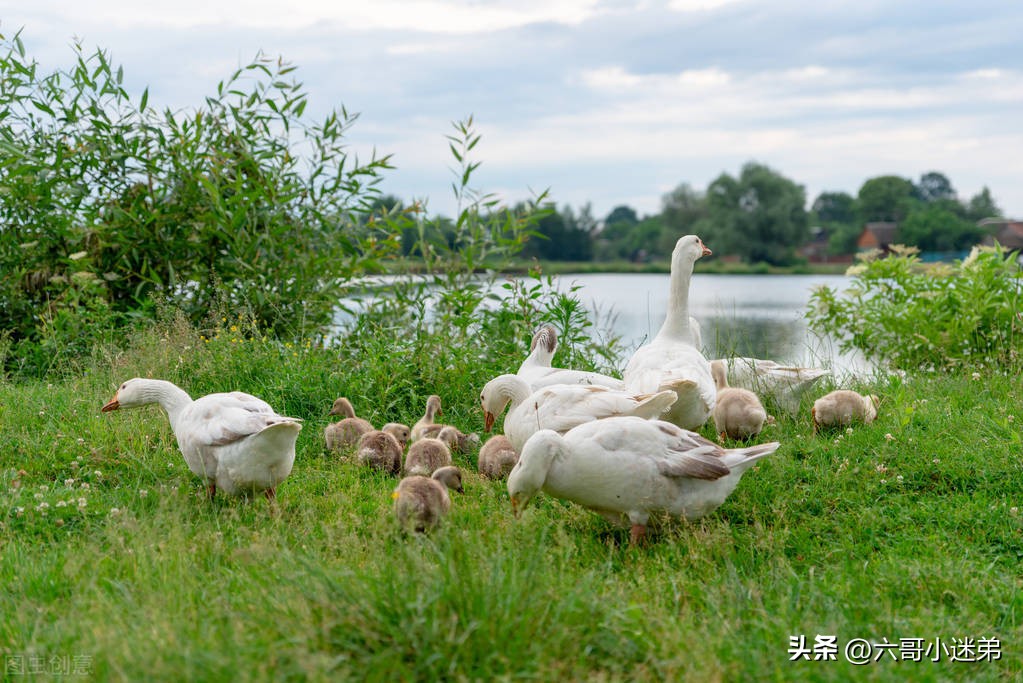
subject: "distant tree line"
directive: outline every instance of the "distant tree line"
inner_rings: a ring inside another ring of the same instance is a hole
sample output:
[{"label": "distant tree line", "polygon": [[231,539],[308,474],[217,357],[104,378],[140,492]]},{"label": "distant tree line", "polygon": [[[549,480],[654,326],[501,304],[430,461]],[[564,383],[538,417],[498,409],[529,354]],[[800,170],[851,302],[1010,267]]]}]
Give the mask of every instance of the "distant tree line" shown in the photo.
[{"label": "distant tree line", "polygon": [[[644,216],[628,205],[615,206],[601,221],[593,216],[589,203],[578,210],[551,205],[523,249],[523,256],[556,261],[643,261],[667,258],[680,234],[695,233],[712,245],[716,255],[738,257],[742,262],[790,265],[799,260],[798,249],[814,238],[827,241],[826,253],[835,256],[855,253],[857,240],[867,222],[897,222],[899,242],[928,251],[954,251],[969,248],[986,236],[978,221],[1003,215],[987,187],[966,201],[960,199],[948,177],[937,170],[923,174],[917,182],[891,174],[867,179],[855,196],[841,191],[821,192],[807,209],[805,188],[764,164],[748,162],[736,177],[723,172],[702,192],[685,183],[663,196],[660,213]],[[382,201],[400,206],[400,199],[389,197]]]}]

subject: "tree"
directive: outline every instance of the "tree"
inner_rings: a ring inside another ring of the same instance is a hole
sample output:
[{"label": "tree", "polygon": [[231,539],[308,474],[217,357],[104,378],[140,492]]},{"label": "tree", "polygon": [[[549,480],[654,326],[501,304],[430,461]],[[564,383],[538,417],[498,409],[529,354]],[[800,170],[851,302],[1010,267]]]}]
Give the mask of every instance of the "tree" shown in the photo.
[{"label": "tree", "polygon": [[920,200],[926,203],[930,203],[938,200],[956,200],[956,193],[949,180],[943,173],[932,171],[921,175],[920,182],[916,185],[917,196]]},{"label": "tree", "polygon": [[855,251],[856,241],[862,229],[859,219],[859,207],[856,199],[847,193],[841,192],[825,192],[818,195],[811,208],[814,223],[824,228],[828,236],[829,252],[833,254],[847,254]]},{"label": "tree", "polygon": [[885,221],[890,222],[901,222],[910,212],[917,202],[915,198],[916,188],[910,180],[895,176],[878,176],[867,180],[861,187],[858,194],[862,222],[869,222]]},{"label": "tree", "polygon": [[983,236],[983,230],[973,222],[961,218],[955,213],[940,205],[930,205],[912,213],[899,225],[899,241],[909,245],[917,246],[921,251],[951,252],[964,250],[978,243]]},{"label": "tree", "polygon": [[535,229],[536,235],[529,238],[522,252],[523,256],[556,261],[589,261],[592,257],[592,231],[596,224],[591,215],[589,208],[585,207],[577,219],[571,208],[567,206],[559,213],[553,204],[549,204],[545,207],[549,212],[538,220]]},{"label": "tree", "polygon": [[784,265],[793,262],[795,248],[805,243],[808,238],[808,223],[805,208],[805,192],[804,188],[764,165],[749,161],[743,168],[738,179],[722,173],[709,187],[707,193],[710,220],[701,225],[715,226],[715,232],[710,238],[714,250],[719,253],[740,255],[746,263],[764,262],[776,265]]},{"label": "tree", "polygon": [[605,225],[613,225],[619,223],[624,223],[634,225],[640,221],[635,210],[626,205],[620,205],[613,208],[604,221]]},{"label": "tree", "polygon": [[979,221],[987,218],[1002,217],[1002,212],[995,202],[988,187],[984,186],[980,192],[969,200],[966,209],[966,214],[968,218],[974,221]]}]

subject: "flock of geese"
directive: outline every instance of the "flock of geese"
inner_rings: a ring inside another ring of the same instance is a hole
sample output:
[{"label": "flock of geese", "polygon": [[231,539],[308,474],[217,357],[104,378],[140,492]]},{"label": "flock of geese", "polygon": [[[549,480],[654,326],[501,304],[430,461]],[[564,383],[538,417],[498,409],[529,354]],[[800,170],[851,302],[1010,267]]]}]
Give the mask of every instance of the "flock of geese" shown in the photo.
[{"label": "flock of geese", "polygon": [[[534,334],[529,354],[515,373],[502,374],[486,383],[479,396],[487,433],[503,413],[503,432],[481,444],[478,436],[436,421],[443,414],[440,396],[429,396],[423,417],[412,427],[391,422],[378,429],[357,416],[348,398],[337,398],[329,413],[342,419],[324,429],[325,446],[332,451],[352,454],[359,463],[403,477],[392,494],[398,524],[407,531],[428,531],[436,527],[452,505],[448,490],[463,492],[462,473],[451,454],[469,455],[478,448],[479,474],[492,479],[506,479],[512,508],[517,517],[538,491],[582,505],[617,525],[630,527],[632,543],[642,539],[651,517],[700,518],[721,505],[753,463],[779,449],[778,441],[727,449],[695,432],[712,418],[719,440],[755,440],[770,421],[759,395],[770,395],[780,408],[795,413],[804,394],[828,371],[816,368],[789,367],[763,359],[735,358],[710,361],[702,354],[699,324],[688,313],[689,284],[696,260],[711,252],[695,234],[679,238],[672,255],[668,312],[657,335],[633,354],[621,378],[552,366],[558,340],[555,328],[545,325]],[[268,403],[243,392],[215,393],[193,400],[185,391],[165,380],[134,378],[122,384],[102,412],[157,403],[165,410],[188,469],[205,481],[211,499],[218,489],[228,494],[264,493],[272,501],[277,487],[292,471],[301,419],[279,415]],[[814,430],[872,421],[877,416],[877,397],[839,389],[816,400],[811,411]]]}]

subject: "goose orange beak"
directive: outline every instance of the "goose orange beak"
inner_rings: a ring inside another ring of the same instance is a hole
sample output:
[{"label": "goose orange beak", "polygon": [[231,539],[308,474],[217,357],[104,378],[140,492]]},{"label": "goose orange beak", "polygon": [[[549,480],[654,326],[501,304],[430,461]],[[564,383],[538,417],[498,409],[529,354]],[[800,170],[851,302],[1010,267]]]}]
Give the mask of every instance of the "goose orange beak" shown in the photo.
[{"label": "goose orange beak", "polygon": [[485,411],[485,432],[488,433],[491,431],[496,418],[494,414],[488,411]]},{"label": "goose orange beak", "polygon": [[108,402],[101,408],[101,412],[108,412],[119,409],[120,405],[116,396]]},{"label": "goose orange beak", "polygon": [[703,256],[707,256],[712,255],[712,251],[701,242],[702,250],[703,248],[702,254]]}]

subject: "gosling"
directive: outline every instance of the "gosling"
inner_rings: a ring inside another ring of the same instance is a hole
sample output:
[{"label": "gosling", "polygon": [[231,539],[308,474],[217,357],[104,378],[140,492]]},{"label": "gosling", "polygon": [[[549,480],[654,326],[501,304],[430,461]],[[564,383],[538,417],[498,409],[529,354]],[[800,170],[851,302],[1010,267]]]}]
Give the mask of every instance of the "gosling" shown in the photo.
[{"label": "gosling", "polygon": [[401,528],[407,532],[428,532],[436,528],[450,509],[451,502],[448,492],[448,488],[464,494],[461,471],[457,467],[447,466],[436,470],[431,477],[411,476],[402,479],[392,494],[395,504],[395,515]]},{"label": "gosling", "polygon": [[478,469],[480,474],[485,477],[498,480],[506,478],[518,461],[519,455],[505,435],[495,435],[486,442],[481,449],[478,456]]},{"label": "gosling", "polygon": [[356,417],[352,404],[346,397],[336,399],[328,415],[337,415],[342,416],[341,420],[326,427],[324,433],[327,449],[331,451],[336,451],[356,445],[363,435],[373,430],[371,423],[364,419]]},{"label": "gosling", "polygon": [[811,416],[814,428],[814,433],[823,428],[847,427],[855,422],[870,423],[876,419],[880,399],[875,395],[863,395],[851,390],[836,390],[816,400],[811,410]]},{"label": "gosling", "polygon": [[359,441],[357,448],[357,459],[360,464],[382,470],[393,475],[398,475],[401,470],[401,458],[403,450],[396,437],[390,433],[380,430],[373,430],[363,435]]},{"label": "gosling", "polygon": [[411,430],[411,441],[415,442],[424,437],[427,429],[435,423],[436,416],[443,415],[441,404],[441,398],[437,395],[432,395],[427,398],[426,409],[424,416],[414,424]]},{"label": "gosling", "polygon": [[711,363],[711,370],[717,390],[716,404],[713,413],[715,429],[719,436],[719,440],[723,442],[726,437],[738,440],[747,440],[759,435],[767,418],[766,411],[756,394],[746,389],[728,387],[725,364],[721,361],[716,360]]},{"label": "gosling", "polygon": [[453,454],[455,453],[466,455],[477,449],[480,443],[480,438],[478,434],[474,433],[466,434],[461,432],[457,427],[446,425],[437,431],[436,438],[446,443]]},{"label": "gosling", "polygon": [[405,458],[405,472],[409,475],[431,476],[437,469],[452,465],[451,451],[445,442],[431,437],[426,437],[413,442],[410,446]]},{"label": "gosling", "polygon": [[389,433],[397,439],[403,452],[409,441],[410,437],[410,429],[407,425],[400,423],[387,423],[380,429],[383,431]]}]

